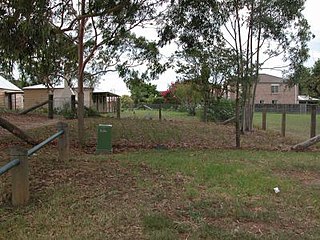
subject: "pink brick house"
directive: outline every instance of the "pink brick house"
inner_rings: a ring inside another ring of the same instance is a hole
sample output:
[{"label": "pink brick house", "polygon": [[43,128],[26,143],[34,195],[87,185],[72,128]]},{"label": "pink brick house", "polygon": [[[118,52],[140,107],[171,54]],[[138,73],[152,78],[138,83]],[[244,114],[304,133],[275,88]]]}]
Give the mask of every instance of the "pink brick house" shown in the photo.
[{"label": "pink brick house", "polygon": [[259,74],[259,82],[257,85],[255,100],[255,104],[298,104],[298,86],[296,85],[289,87],[283,78],[278,77],[267,74]]}]

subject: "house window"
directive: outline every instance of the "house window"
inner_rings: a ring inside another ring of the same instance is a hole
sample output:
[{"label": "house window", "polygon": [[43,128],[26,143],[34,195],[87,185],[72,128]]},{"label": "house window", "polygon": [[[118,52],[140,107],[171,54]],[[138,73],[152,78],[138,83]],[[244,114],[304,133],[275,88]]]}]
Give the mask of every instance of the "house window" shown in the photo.
[{"label": "house window", "polygon": [[272,104],[278,104],[278,100],[272,100]]},{"label": "house window", "polygon": [[271,93],[274,94],[279,93],[279,85],[277,84],[272,84],[271,87]]},{"label": "house window", "polygon": [[260,100],[260,104],[264,104],[266,102],[264,100]]}]

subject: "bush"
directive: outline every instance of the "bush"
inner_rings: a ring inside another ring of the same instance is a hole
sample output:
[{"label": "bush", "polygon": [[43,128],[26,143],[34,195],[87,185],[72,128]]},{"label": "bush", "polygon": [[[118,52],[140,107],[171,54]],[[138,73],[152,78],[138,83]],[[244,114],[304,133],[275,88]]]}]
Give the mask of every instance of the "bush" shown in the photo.
[{"label": "bush", "polygon": [[59,115],[65,116],[63,117],[67,119],[72,119],[76,118],[76,113],[72,112],[71,107],[69,103],[65,103],[62,108],[55,108],[54,112]]},{"label": "bush", "polygon": [[121,104],[121,108],[126,109],[128,109],[133,108],[134,102],[131,97],[127,95],[122,95],[124,96],[121,96],[120,100]]},{"label": "bush", "polygon": [[92,108],[85,108],[85,117],[96,117],[100,116],[100,113],[96,110]]},{"label": "bush", "polygon": [[155,97],[152,102],[152,104],[163,104],[164,102],[164,98],[162,97]]},{"label": "bush", "polygon": [[[220,100],[216,100],[210,103],[208,107],[207,116],[208,121],[219,122],[221,122],[227,120],[231,118],[235,115],[235,105],[234,101],[229,100],[225,99],[218,99]],[[204,114],[204,112],[202,108],[200,111],[202,121],[203,120]]]}]

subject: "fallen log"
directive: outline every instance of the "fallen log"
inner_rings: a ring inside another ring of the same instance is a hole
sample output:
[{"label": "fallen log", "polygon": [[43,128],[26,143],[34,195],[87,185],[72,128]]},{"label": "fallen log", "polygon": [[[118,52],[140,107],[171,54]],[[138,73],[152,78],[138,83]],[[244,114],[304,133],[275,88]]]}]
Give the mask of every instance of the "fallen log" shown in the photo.
[{"label": "fallen log", "polygon": [[7,130],[19,138],[28,143],[32,145],[36,145],[37,143],[36,141],[29,136],[23,131],[19,128],[11,123],[5,119],[1,117],[0,118],[0,126]]},{"label": "fallen log", "polygon": [[320,135],[318,135],[305,141],[297,144],[292,147],[291,146],[291,150],[303,150],[319,142],[320,142]]},{"label": "fallen log", "polygon": [[226,125],[232,122],[234,122],[235,118],[236,117],[232,117],[228,119],[223,122],[222,121],[222,125]]},{"label": "fallen log", "polygon": [[23,112],[18,113],[21,115],[27,114],[27,113],[36,109],[48,103],[50,101],[48,100],[47,100],[43,102],[33,106],[27,109],[22,111]]}]

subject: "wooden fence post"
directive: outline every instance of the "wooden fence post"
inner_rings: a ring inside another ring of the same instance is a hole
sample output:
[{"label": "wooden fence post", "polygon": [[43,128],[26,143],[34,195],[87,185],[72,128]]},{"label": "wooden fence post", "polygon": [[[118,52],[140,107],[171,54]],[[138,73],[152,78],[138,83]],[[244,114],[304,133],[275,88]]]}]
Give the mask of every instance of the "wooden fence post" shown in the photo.
[{"label": "wooden fence post", "polygon": [[118,96],[116,103],[117,103],[117,119],[120,119],[121,115],[120,117],[121,104],[120,99]]},{"label": "wooden fence post", "polygon": [[284,137],[285,137],[286,127],[286,110],[284,109],[282,114],[282,118],[281,131],[281,136]]},{"label": "wooden fence post", "polygon": [[63,130],[64,132],[64,134],[59,137],[58,140],[58,149],[59,151],[58,156],[58,160],[61,161],[68,161],[69,159],[69,150],[70,146],[69,139],[69,128],[67,123],[62,122],[58,122],[57,125],[57,127],[58,131]]},{"label": "wooden fence post", "polygon": [[310,134],[310,138],[312,138],[316,136],[316,118],[317,110],[316,105],[311,105],[311,121]]},{"label": "wooden fence post", "polygon": [[262,117],[262,130],[266,130],[266,123],[267,125],[266,120],[267,122],[266,118],[267,112],[265,107],[263,108]]},{"label": "wooden fence post", "polygon": [[159,121],[162,121],[162,106],[163,105],[159,104]]},{"label": "wooden fence post", "polygon": [[49,119],[53,119],[53,94],[50,93],[48,96],[48,117]]},{"label": "wooden fence post", "polygon": [[22,148],[16,147],[17,148],[12,148],[10,151],[11,160],[18,159],[20,160],[20,164],[15,167],[11,170],[12,178],[12,202],[13,206],[19,206],[24,205],[28,203],[30,197],[29,186],[29,176],[28,161],[27,150]]}]

